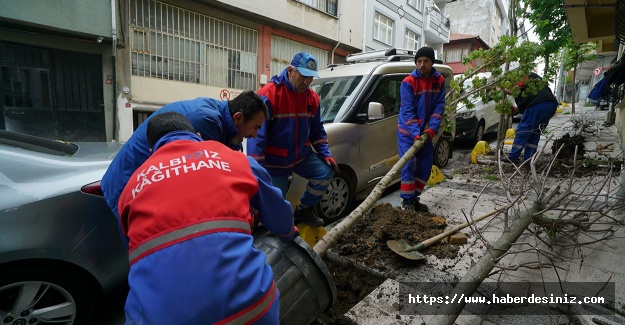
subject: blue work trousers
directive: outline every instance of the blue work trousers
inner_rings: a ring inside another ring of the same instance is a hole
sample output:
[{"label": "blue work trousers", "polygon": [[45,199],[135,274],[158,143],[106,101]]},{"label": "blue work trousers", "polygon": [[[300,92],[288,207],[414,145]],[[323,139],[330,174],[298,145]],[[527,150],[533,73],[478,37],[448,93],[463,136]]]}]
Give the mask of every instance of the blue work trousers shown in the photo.
[{"label": "blue work trousers", "polygon": [[[334,173],[330,166],[316,154],[312,154],[299,164],[295,166],[294,173],[308,180],[307,186],[305,191],[300,198],[300,206],[304,208],[312,206],[320,202],[329,185]],[[272,183],[282,191],[283,198],[286,198],[289,188],[289,176],[272,176]]]},{"label": "blue work trousers", "polygon": [[555,102],[547,101],[528,107],[523,114],[521,120],[516,129],[516,132],[512,148],[509,154],[509,158],[515,160],[519,159],[522,151],[524,160],[529,160],[537,150],[538,145],[542,131],[546,128],[551,118],[555,114],[558,104]]},{"label": "blue work trousers", "polygon": [[[400,197],[405,200],[411,200],[420,196],[430,176],[433,164],[434,148],[432,141],[428,140],[421,149],[419,149],[413,158],[408,161],[401,171]],[[406,151],[408,151],[415,142],[410,137],[399,135],[398,138],[398,148],[399,156],[402,157]]]}]

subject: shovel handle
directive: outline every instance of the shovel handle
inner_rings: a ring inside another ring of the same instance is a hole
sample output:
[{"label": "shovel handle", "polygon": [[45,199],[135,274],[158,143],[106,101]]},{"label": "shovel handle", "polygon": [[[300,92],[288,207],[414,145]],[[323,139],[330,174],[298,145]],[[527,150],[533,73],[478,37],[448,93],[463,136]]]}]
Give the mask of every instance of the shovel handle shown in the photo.
[{"label": "shovel handle", "polygon": [[423,247],[427,247],[465,228],[475,223],[493,215],[502,211],[508,208],[508,206],[505,206],[498,209],[494,210],[482,215],[477,217],[470,221],[457,226],[434,237],[428,239],[422,242]]}]

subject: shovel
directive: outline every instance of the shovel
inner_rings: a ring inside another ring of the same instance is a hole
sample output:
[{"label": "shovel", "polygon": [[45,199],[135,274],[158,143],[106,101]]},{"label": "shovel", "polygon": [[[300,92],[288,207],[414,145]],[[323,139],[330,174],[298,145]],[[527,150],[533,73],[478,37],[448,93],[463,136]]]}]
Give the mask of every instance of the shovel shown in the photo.
[{"label": "shovel", "polygon": [[475,223],[495,214],[504,210],[509,207],[506,206],[496,210],[491,211],[470,221],[457,226],[434,237],[428,239],[413,246],[403,239],[393,240],[387,241],[387,245],[391,250],[405,258],[413,260],[421,260],[425,258],[425,256],[419,252],[425,248],[430,246],[435,243]]}]

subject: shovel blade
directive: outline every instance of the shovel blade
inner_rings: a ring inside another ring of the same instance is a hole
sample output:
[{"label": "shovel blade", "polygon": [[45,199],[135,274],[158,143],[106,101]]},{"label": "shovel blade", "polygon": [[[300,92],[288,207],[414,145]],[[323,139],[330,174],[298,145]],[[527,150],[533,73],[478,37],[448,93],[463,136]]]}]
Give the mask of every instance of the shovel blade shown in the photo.
[{"label": "shovel blade", "polygon": [[391,240],[387,241],[387,246],[393,251],[399,255],[405,258],[413,260],[420,260],[425,259],[425,256],[418,251],[420,249],[424,246],[420,244],[413,246],[408,243],[402,239],[398,240]]}]

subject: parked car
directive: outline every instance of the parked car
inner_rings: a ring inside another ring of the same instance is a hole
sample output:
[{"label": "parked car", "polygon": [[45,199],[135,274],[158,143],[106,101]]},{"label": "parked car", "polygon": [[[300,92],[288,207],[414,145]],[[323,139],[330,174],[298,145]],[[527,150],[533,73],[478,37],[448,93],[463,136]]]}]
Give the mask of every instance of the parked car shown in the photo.
[{"label": "parked car", "polygon": [[120,238],[117,221],[106,204],[99,186],[99,181],[114,156],[121,147],[120,143],[66,143],[0,130],[0,283],[0,320],[7,324],[91,324],[90,317],[98,298],[126,281],[128,269],[127,251]]},{"label": "parked car", "polygon": [[[456,137],[463,139],[467,139],[474,144],[482,140],[484,135],[489,132],[498,130],[500,120],[500,115],[495,110],[495,102],[491,100],[485,103],[479,98],[469,98],[476,106],[472,109],[468,109],[466,106],[462,105],[458,107],[456,115]],[[507,125],[512,125],[512,116],[509,116]]]},{"label": "parked car", "polygon": [[[399,159],[396,130],[400,103],[399,89],[401,81],[416,68],[414,61],[415,51],[388,49],[390,50],[355,54],[347,57],[347,63],[332,65],[319,71],[320,78],[314,80],[311,86],[320,96],[321,113],[333,157],[339,166],[340,172],[336,173],[322,200],[315,208],[316,213],[328,223],[346,215],[354,200],[365,198]],[[435,148],[434,163],[441,168],[447,164],[452,155],[453,134],[442,132],[445,126],[441,126],[441,132],[434,138]],[[295,175],[287,198],[296,205],[305,188],[305,181]],[[453,73],[449,67],[438,62],[433,67],[447,78],[445,83],[448,90]],[[398,182],[400,174],[394,176],[393,183]]]},{"label": "parked car", "polygon": [[[469,109],[465,105],[461,104],[457,107],[455,123],[456,129],[455,134],[457,138],[469,140],[473,145],[483,139],[484,134],[498,129],[500,122],[500,114],[495,111],[496,102],[488,97],[488,101],[484,102],[481,97],[474,95],[470,95],[469,99],[476,107]],[[511,105],[511,109],[514,104],[514,98],[507,94],[507,98]],[[507,125],[512,126],[512,116],[509,116]],[[471,87],[470,85],[467,90],[470,91]]]}]

